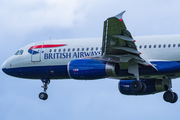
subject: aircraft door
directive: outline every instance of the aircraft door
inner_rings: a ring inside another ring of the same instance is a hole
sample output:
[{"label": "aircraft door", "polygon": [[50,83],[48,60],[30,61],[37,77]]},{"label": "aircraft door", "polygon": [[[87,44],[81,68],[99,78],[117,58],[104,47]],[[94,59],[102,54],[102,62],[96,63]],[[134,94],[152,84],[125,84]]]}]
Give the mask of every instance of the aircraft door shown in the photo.
[{"label": "aircraft door", "polygon": [[42,50],[44,43],[42,42],[40,43],[35,44],[33,48],[32,49],[32,53],[34,54],[31,54],[31,61],[34,62],[41,62],[41,56]]}]

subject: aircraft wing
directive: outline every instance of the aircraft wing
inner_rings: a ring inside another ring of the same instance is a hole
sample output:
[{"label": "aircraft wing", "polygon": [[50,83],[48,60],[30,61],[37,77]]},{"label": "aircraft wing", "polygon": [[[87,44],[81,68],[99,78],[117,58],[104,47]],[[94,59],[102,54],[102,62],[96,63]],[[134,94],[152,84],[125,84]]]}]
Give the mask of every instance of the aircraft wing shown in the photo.
[{"label": "aircraft wing", "polygon": [[125,63],[128,69],[128,72],[134,74],[137,79],[139,79],[139,64],[147,66],[151,66],[157,70],[156,67],[147,60],[143,58],[142,58],[141,54],[137,49],[136,44],[135,46],[135,41],[132,36],[130,32],[128,31],[122,18],[122,14],[123,15],[125,11],[124,11],[119,14],[113,17],[108,18],[105,22],[104,20],[103,38],[102,43],[102,56],[100,57],[94,58],[104,60],[110,62],[114,62],[119,63],[123,66]]},{"label": "aircraft wing", "polygon": [[127,29],[122,18],[122,16],[125,11],[124,11],[119,14],[113,17],[108,18],[104,23],[104,28],[103,32],[102,55],[107,57],[110,56],[114,56],[119,57],[119,61],[117,62],[127,62],[132,59],[137,62],[144,65],[149,65],[149,62],[147,62],[143,59],[140,56],[141,53],[137,50],[137,48],[135,44],[135,40],[133,39],[131,34]]}]

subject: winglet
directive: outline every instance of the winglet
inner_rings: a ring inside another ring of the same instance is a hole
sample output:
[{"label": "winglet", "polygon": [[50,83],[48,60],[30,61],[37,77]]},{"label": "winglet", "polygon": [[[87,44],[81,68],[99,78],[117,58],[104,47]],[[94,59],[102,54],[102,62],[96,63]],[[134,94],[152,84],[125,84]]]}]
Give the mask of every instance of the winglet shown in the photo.
[{"label": "winglet", "polygon": [[115,16],[117,18],[120,20],[122,20],[122,15],[127,11],[124,11]]}]

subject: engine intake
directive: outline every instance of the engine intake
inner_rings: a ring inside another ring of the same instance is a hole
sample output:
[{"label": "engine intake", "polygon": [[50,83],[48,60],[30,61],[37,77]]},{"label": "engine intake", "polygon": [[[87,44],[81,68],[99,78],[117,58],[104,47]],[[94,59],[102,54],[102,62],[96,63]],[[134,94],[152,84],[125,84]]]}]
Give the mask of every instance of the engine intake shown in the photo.
[{"label": "engine intake", "polygon": [[118,72],[119,74],[120,68],[120,67],[118,63],[115,63],[103,61],[95,59],[78,59],[70,61],[67,67],[68,73],[71,78],[76,79],[80,79],[84,80],[83,79],[87,80],[88,79],[98,79],[111,76],[117,76]]}]

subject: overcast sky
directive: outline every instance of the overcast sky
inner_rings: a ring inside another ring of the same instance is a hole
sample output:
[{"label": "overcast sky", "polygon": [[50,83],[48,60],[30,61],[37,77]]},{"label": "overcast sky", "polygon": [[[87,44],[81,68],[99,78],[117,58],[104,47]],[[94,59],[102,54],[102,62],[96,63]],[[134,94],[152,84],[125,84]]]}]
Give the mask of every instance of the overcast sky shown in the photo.
[{"label": "overcast sky", "polygon": [[[132,34],[137,36],[146,35],[155,35],[178,34],[180,33],[180,0],[151,0],[147,1],[143,0],[5,0],[0,0],[0,48],[1,54],[0,61],[0,65],[20,48],[28,44],[33,42],[51,39],[85,38],[102,37],[103,23],[107,18],[115,15],[125,10],[126,12],[123,17],[123,18],[128,29]],[[40,80],[30,80],[11,77],[0,71],[1,80],[0,81],[0,119],[3,120],[55,120],[109,120],[133,120],[146,119],[150,120],[159,119],[167,120],[180,118],[179,114],[180,108],[180,101],[174,104],[167,103],[162,99],[163,93],[159,93],[154,95],[142,96],[126,96],[119,93],[118,88],[118,80],[104,79],[91,81],[63,80],[51,81],[48,90],[49,97],[47,101],[39,100],[38,95],[43,89],[41,87],[42,84]],[[173,82],[173,91],[180,95],[180,79],[175,79]]]}]

